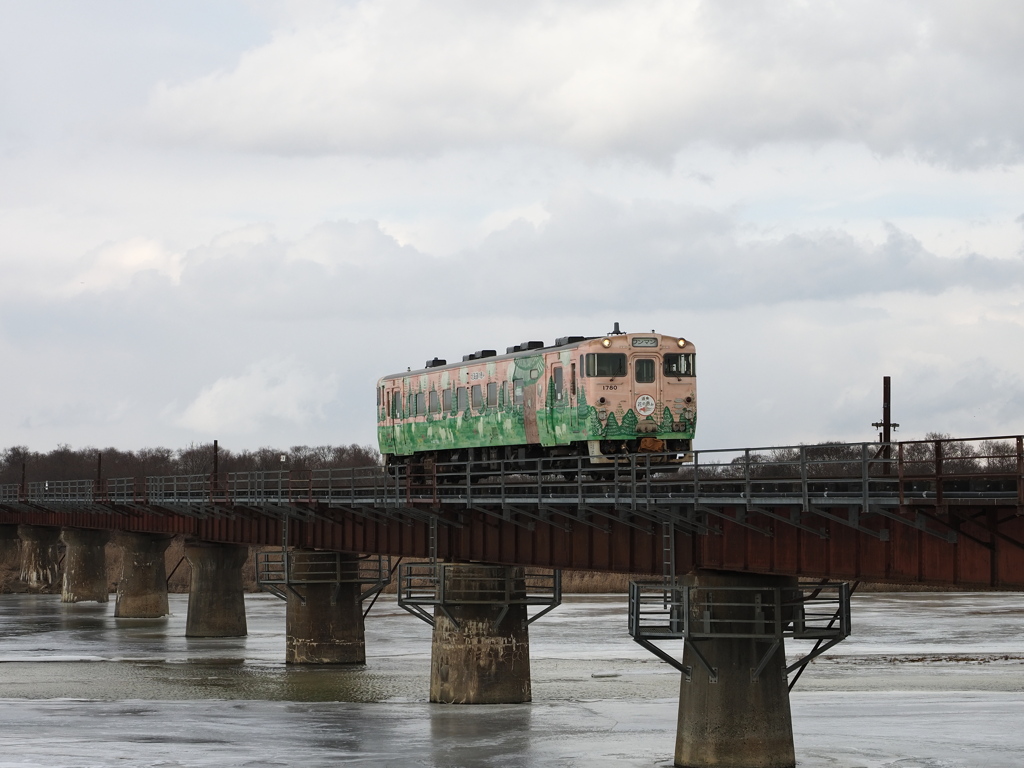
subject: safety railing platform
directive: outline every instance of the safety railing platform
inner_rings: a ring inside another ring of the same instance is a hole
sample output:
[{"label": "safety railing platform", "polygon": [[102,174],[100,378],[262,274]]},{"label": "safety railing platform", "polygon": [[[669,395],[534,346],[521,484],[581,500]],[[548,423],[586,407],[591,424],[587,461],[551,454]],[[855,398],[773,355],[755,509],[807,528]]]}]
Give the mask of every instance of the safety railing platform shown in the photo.
[{"label": "safety railing platform", "polygon": [[[257,552],[255,562],[257,584],[264,590],[282,599],[287,599],[290,592],[305,603],[305,597],[300,587],[316,584],[342,585],[347,584],[361,585],[360,599],[364,600],[379,593],[391,580],[390,558],[386,556],[366,555],[354,556],[337,552],[325,551],[278,549]],[[338,600],[336,590],[334,600]]]},{"label": "safety railing platform", "polygon": [[815,641],[813,649],[787,668],[787,674],[804,669],[809,662],[849,636],[851,631],[850,586],[846,582],[802,584],[797,587],[742,587],[708,586],[659,581],[655,582],[631,582],[629,594],[629,632],[635,641],[688,676],[692,674],[692,669],[657,645],[657,641],[683,639],[684,645],[705,669],[713,681],[717,680],[717,669],[711,665],[701,651],[699,642],[726,639],[747,639],[766,644],[766,649],[758,666],[751,670],[751,679],[756,680],[784,639]]},{"label": "safety railing platform", "polygon": [[498,626],[512,605],[523,605],[540,609],[526,618],[530,624],[561,604],[561,571],[535,568],[516,568],[504,566],[469,563],[452,563],[404,563],[399,567],[398,590],[398,605],[429,624],[434,625],[434,616],[428,609],[437,608],[457,625],[459,621],[449,612],[452,607],[471,605],[499,605],[503,606],[494,623]]}]

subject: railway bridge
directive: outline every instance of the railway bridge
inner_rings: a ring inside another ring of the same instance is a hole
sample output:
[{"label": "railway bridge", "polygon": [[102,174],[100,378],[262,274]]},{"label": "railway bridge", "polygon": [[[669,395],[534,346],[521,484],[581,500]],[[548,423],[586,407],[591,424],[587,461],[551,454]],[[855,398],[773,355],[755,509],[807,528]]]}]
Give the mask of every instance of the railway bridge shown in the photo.
[{"label": "railway bridge", "polygon": [[[987,590],[1024,590],[1024,436],[976,438],[693,451],[682,464],[675,455],[635,454],[596,468],[577,458],[451,463],[435,466],[226,473],[186,476],[60,480],[24,477],[20,484],[0,486],[0,542],[20,549],[22,579],[38,584],[62,578],[64,601],[107,600],[103,548],[112,534],[126,551],[115,616],[157,616],[167,613],[164,550],[171,535],[185,534],[192,579],[186,632],[200,636],[245,634],[241,570],[249,546],[258,546],[258,582],[287,601],[287,660],[291,663],[364,663],[363,606],[397,573],[400,605],[434,626],[430,699],[450,703],[520,702],[530,700],[528,624],[559,604],[561,568],[636,573],[631,589],[629,627],[633,638],[682,672],[675,762],[688,766],[783,766],[795,764],[787,692],[811,659],[851,633],[850,592],[863,580]],[[787,664],[785,641],[810,645],[797,662]],[[62,576],[58,576],[58,540],[67,547]]]}]

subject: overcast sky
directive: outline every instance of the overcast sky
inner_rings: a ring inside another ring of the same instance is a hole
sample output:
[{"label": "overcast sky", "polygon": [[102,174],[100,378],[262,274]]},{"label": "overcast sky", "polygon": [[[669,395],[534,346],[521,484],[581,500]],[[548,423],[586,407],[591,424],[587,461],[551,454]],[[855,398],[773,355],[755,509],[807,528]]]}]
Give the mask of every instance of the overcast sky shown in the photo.
[{"label": "overcast sky", "polygon": [[884,374],[893,378],[893,416],[908,440],[934,430],[964,436],[1024,433],[1024,4],[1009,2],[865,0],[861,2],[567,0],[486,4],[469,0],[79,2],[0,1],[0,446],[181,446],[218,437],[227,448],[375,441],[374,380],[430,359],[565,335],[653,329],[694,340],[699,358],[698,448],[716,448],[875,438]]}]

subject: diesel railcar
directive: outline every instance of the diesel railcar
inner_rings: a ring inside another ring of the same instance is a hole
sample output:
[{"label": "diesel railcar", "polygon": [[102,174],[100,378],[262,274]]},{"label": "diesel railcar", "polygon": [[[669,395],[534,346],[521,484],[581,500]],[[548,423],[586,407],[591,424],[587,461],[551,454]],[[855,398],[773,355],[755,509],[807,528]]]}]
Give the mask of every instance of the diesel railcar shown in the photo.
[{"label": "diesel railcar", "polygon": [[377,384],[378,437],[380,450],[388,465],[433,462],[518,460],[555,457],[583,457],[585,463],[596,465],[612,463],[615,456],[644,452],[676,454],[676,461],[684,460],[691,447],[696,421],[695,348],[688,339],[654,333],[624,333],[616,329],[604,337],[569,336],[557,339],[553,345],[533,340],[508,348],[502,356],[494,350],[481,350],[465,356],[458,364],[434,357],[422,369],[382,377]]}]

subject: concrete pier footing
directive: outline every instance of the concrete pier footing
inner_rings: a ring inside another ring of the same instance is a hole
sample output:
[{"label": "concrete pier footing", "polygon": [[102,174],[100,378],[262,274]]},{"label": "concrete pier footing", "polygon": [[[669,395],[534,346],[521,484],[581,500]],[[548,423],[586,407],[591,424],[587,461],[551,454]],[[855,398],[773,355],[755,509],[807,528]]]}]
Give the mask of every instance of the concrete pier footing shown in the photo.
[{"label": "concrete pier footing", "polygon": [[[688,680],[684,674],[681,683],[675,756],[675,765],[687,768],[794,768],[795,756],[784,647],[782,642],[754,681],[752,677],[771,643],[744,638],[714,638],[698,641],[700,652],[717,673],[716,681],[695,656],[688,643],[683,655],[683,664],[691,669]],[[716,624],[716,632],[750,633],[750,606],[731,607],[724,604],[735,598],[722,593],[717,597],[714,590],[733,587],[760,588],[796,588],[795,578],[700,570],[687,577],[691,584],[701,589],[691,599],[691,620],[699,624],[699,604],[710,592],[716,620],[737,620],[737,625]]]},{"label": "concrete pier footing", "polygon": [[241,569],[247,558],[248,552],[245,546],[199,542],[192,542],[185,545],[185,556],[191,567],[191,580],[185,633],[187,637],[220,637],[243,636],[247,634],[243,586]]},{"label": "concrete pier footing", "polygon": [[[358,583],[309,583],[297,585],[288,595],[286,613],[286,664],[364,664],[366,659],[363,615],[360,594],[361,589]],[[295,572],[309,571],[303,558],[310,558],[313,569],[318,552],[297,550],[289,554]],[[355,563],[358,555],[341,555]]]},{"label": "concrete pier footing", "polygon": [[531,698],[530,658],[526,605],[507,605],[504,601],[507,578],[523,586],[512,590],[513,599],[525,595],[525,585],[522,581],[522,569],[500,566],[468,564],[446,572],[445,592],[447,613],[439,607],[435,608],[431,667],[430,702],[456,704],[496,704],[529,702]]},{"label": "concrete pier footing", "polygon": [[114,616],[118,618],[158,618],[169,614],[165,552],[173,537],[169,535],[126,532],[118,532],[113,540],[122,550],[122,567],[117,589]]},{"label": "concrete pier footing", "polygon": [[18,525],[18,534],[21,541],[21,563],[20,580],[31,589],[43,591],[51,590],[60,582],[59,545],[60,529],[55,527]]},{"label": "concrete pier footing", "polygon": [[109,601],[109,588],[106,570],[105,546],[109,538],[109,532],[98,530],[63,528],[60,536],[66,548],[61,601],[65,603],[88,602],[99,602],[104,603]]}]

